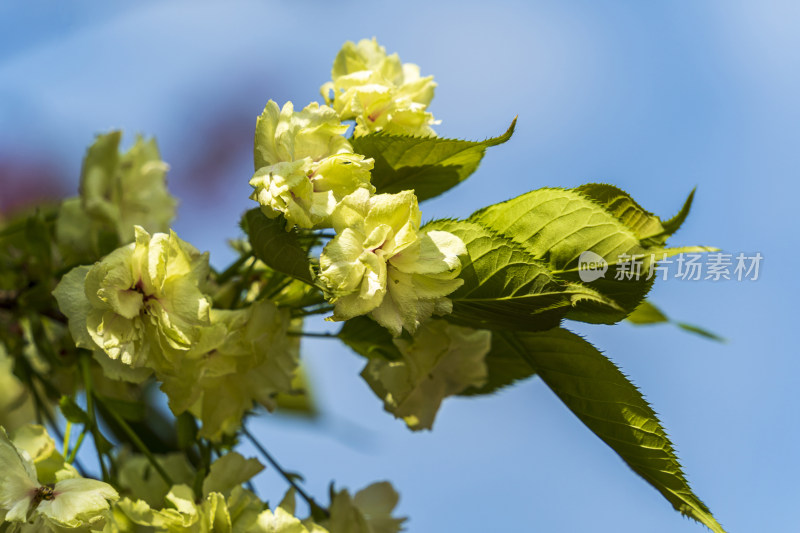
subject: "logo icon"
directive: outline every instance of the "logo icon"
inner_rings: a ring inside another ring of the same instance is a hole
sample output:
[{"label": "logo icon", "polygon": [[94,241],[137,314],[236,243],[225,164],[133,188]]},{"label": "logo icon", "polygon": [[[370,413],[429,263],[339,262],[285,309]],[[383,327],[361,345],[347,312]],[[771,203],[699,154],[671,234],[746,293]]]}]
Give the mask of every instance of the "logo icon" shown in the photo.
[{"label": "logo icon", "polygon": [[603,257],[591,251],[583,251],[579,257],[578,273],[581,281],[588,283],[596,280],[604,276],[608,269],[608,263]]}]

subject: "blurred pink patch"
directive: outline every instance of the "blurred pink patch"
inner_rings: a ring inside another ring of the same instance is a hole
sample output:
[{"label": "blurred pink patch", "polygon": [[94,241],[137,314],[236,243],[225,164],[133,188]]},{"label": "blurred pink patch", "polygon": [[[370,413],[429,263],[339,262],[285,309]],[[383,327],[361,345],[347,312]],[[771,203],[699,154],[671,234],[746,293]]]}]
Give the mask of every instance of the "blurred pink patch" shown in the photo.
[{"label": "blurred pink patch", "polygon": [[66,196],[65,181],[53,164],[15,156],[0,155],[0,217],[12,214],[22,209],[40,204],[53,203],[58,201]]}]

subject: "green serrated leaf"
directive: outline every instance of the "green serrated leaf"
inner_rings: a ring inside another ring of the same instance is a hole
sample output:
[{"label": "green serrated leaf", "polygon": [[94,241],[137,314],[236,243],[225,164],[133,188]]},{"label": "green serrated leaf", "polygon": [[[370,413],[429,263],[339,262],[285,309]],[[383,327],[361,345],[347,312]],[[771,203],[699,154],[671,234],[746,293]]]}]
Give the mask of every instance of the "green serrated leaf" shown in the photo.
[{"label": "green serrated leaf", "polygon": [[664,228],[659,218],[643,208],[626,192],[612,185],[591,183],[580,186],[574,189],[602,206],[633,232],[642,241],[663,236],[663,240],[658,244],[663,244],[668,236],[664,234]]},{"label": "green serrated leaf", "polygon": [[413,137],[376,133],[366,135],[352,139],[352,144],[355,151],[375,160],[371,181],[379,193],[396,193],[406,190],[414,190],[419,202],[439,195],[463,181],[477,169],[485,152],[486,148],[504,143],[512,137],[516,123],[516,117],[506,132],[500,136],[482,141],[471,141],[430,137]]},{"label": "green serrated leaf", "polygon": [[574,189],[601,205],[627,227],[633,231],[641,241],[649,246],[663,246],[669,237],[677,231],[685,220],[689,213],[695,192],[692,190],[679,213],[667,222],[662,222],[660,218],[641,207],[628,193],[612,185],[592,183],[580,186]]},{"label": "green serrated leaf", "polygon": [[468,221],[440,220],[426,224],[425,229],[447,231],[461,238],[467,247],[468,257],[462,257],[462,270],[459,277],[464,280],[463,286],[449,296],[453,303],[453,312],[444,318],[454,323],[480,329],[509,329],[529,331],[539,331],[556,327],[564,316],[575,306],[583,307],[591,302],[598,308],[607,308],[609,312],[619,312],[615,303],[582,284],[559,280],[547,264],[537,259],[508,237],[496,234],[477,223]]},{"label": "green serrated leaf", "polygon": [[88,415],[70,396],[62,396],[59,402],[60,409],[63,415],[69,422],[87,425],[91,422]]},{"label": "green serrated leaf", "polygon": [[630,322],[637,325],[649,325],[663,323],[671,323],[684,330],[718,342],[726,342],[726,339],[718,335],[698,326],[681,322],[677,322],[670,319],[659,309],[648,300],[644,300],[626,319]]},{"label": "green serrated leaf", "polygon": [[536,371],[545,383],[584,424],[615,451],[629,466],[662,494],[681,513],[700,522],[716,533],[725,533],[706,505],[692,491],[685,477],[672,445],[656,414],[638,390],[616,366],[588,342],[573,333],[560,328],[539,333],[507,332],[495,333],[503,336]]},{"label": "green serrated leaf", "polygon": [[310,284],[315,282],[307,252],[301,244],[295,230],[287,232],[285,228],[285,221],[279,218],[271,219],[266,216],[256,207],[246,212],[242,220],[242,226],[247,234],[255,256],[273,269]]},{"label": "green serrated leaf", "polygon": [[686,219],[690,211],[693,200],[696,191],[696,187],[690,193],[680,211],[673,217],[668,220],[663,222],[663,225],[667,234],[671,235],[678,231]]},{"label": "green serrated leaf", "polygon": [[[581,190],[546,188],[530,192],[510,200],[479,210],[468,219],[516,242],[534,259],[544,264],[557,279],[590,288],[607,300],[599,305],[596,299],[568,312],[566,318],[594,323],[614,323],[624,318],[642,301],[655,280],[648,275],[651,263],[666,256],[693,251],[710,251],[708,247],[664,248],[657,218],[645,211],[620,189],[604,185],[587,185]],[[609,270],[596,279],[582,282],[579,266],[585,253],[609,266]],[[628,275],[624,275],[624,258],[637,258],[639,274],[634,275],[632,266],[628,266]],[[611,311],[606,303],[615,302],[617,309]]]}]

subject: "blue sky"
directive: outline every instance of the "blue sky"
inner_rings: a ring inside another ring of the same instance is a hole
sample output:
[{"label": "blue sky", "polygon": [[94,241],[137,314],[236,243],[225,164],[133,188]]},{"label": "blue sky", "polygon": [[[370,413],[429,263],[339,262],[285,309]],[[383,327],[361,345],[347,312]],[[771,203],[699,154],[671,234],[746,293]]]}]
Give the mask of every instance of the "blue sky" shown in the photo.
[{"label": "blue sky", "polygon": [[[253,121],[269,98],[303,105],[318,98],[318,86],[327,80],[334,55],[344,41],[376,36],[387,49],[416,64],[440,83],[432,107],[442,136],[478,139],[499,134],[519,114],[517,133],[508,144],[490,150],[475,176],[446,195],[423,204],[423,219],[460,215],[539,187],[606,181],[629,191],[643,206],[662,216],[674,215],[691,188],[698,187],[693,213],[672,243],[714,245],[732,253],[761,253],[765,259],[757,282],[668,281],[657,284],[651,298],[674,318],[702,325],[730,340],[720,345],[669,327],[567,325],[583,334],[623,368],[661,415],[695,490],[730,531],[788,531],[798,528],[798,360],[793,333],[800,285],[795,268],[800,127],[800,5],[792,1],[624,2],[293,2],[121,2],[103,5],[78,0],[71,2],[5,2],[0,8],[0,157],[35,160],[57,170],[69,191],[76,190],[82,154],[96,133],[123,127],[129,143],[136,132],[156,136],[170,171],[171,188],[182,201],[175,230],[222,265],[231,258],[224,241],[236,235],[239,215],[249,207]],[[358,375],[364,362],[330,340],[308,341],[303,350],[325,419],[319,425],[267,416],[256,424],[270,450],[288,467],[305,473],[308,490],[323,499],[330,479],[356,490],[374,480],[390,479],[401,492],[400,511],[410,517],[410,531],[687,532],[704,530],[681,516],[572,416],[537,378],[487,398],[446,400],[431,433],[413,434],[385,412]],[[257,481],[262,497],[276,501],[285,489],[277,475],[266,471]]]}]

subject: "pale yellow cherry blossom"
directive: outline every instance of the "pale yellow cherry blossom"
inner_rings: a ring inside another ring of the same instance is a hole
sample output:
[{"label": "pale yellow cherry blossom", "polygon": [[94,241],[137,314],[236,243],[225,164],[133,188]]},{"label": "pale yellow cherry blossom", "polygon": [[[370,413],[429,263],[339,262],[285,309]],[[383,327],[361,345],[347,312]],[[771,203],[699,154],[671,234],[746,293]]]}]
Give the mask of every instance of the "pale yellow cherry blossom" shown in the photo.
[{"label": "pale yellow cherry blossom", "polygon": [[434,314],[445,314],[452,311],[452,303],[445,297],[464,283],[457,277],[462,267],[458,256],[467,252],[464,243],[449,232],[437,231],[425,232],[420,230],[420,213],[416,198],[412,191],[371,196],[362,189],[346,197],[338,204],[330,219],[337,234],[325,247],[320,258],[320,279],[326,287],[334,308],[333,320],[345,320],[368,313],[397,337],[404,328],[412,332]]},{"label": "pale yellow cherry blossom", "polygon": [[354,133],[356,137],[375,131],[383,131],[394,134],[418,136],[433,136],[436,132],[430,127],[437,123],[427,108],[433,98],[436,85],[432,76],[421,77],[419,67],[411,63],[402,64],[397,54],[387,55],[385,49],[374,39],[364,39],[356,43],[346,42],[336,57],[332,70],[332,80],[322,86],[321,92],[327,104],[332,106],[343,120],[355,119],[356,125]]},{"label": "pale yellow cherry blossom", "polygon": [[287,102],[281,110],[274,101],[269,101],[257,122],[255,142],[255,173],[249,184],[255,189],[250,198],[259,203],[264,214],[272,219],[282,215],[287,221],[287,231],[296,226],[303,228],[325,227],[329,216],[338,201],[358,188],[375,192],[369,180],[374,161],[354,152],[351,145],[342,135],[347,129],[333,109],[313,103],[296,113],[291,102]]},{"label": "pale yellow cherry blossom", "polygon": [[116,250],[94,265],[77,267],[65,275],[53,293],[61,310],[68,318],[70,331],[78,347],[101,352],[107,357],[133,369],[144,367],[157,370],[189,350],[199,338],[201,328],[209,325],[210,299],[200,288],[209,272],[208,257],[177,237],[174,232],[150,234],[137,225],[135,242]]}]

